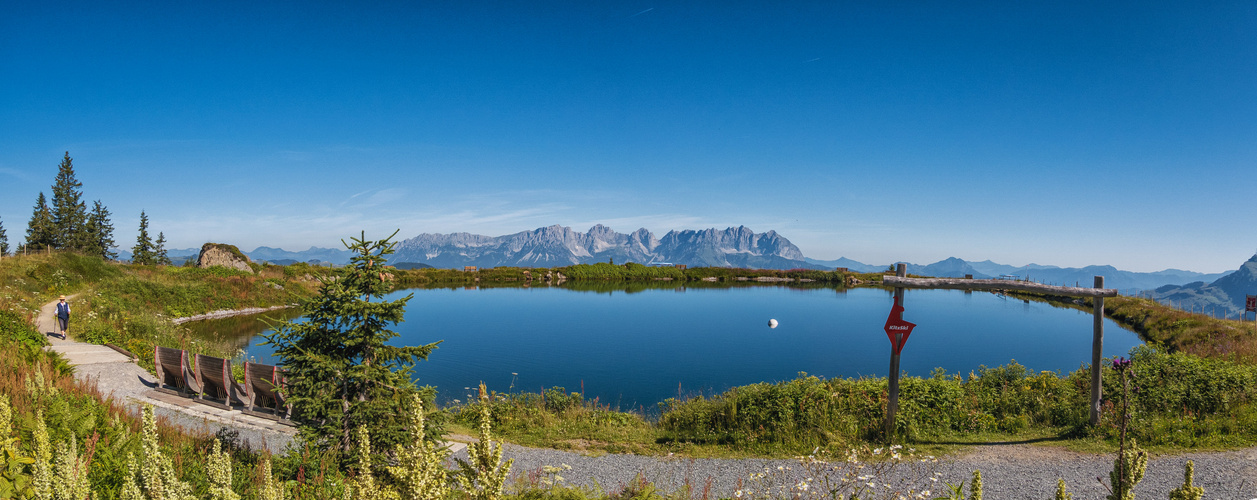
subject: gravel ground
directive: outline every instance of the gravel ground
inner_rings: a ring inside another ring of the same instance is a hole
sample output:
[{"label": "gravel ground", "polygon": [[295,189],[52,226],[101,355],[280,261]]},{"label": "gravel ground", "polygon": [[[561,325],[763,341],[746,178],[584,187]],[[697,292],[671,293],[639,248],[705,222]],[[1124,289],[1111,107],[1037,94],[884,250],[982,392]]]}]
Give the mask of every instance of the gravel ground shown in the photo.
[{"label": "gravel ground", "polygon": [[[798,462],[789,460],[684,459],[621,455],[590,456],[554,450],[526,448],[507,444],[504,450],[504,459],[514,458],[513,475],[525,481],[530,474],[537,478],[543,466],[569,465],[571,469],[560,474],[567,484],[597,488],[607,492],[615,492],[633,483],[639,475],[667,493],[688,486],[697,497],[730,498],[739,488],[763,491],[767,485],[778,491],[780,486],[796,484],[810,475]],[[1059,478],[1064,479],[1069,491],[1079,499],[1103,498],[1109,491],[1095,478],[1107,476],[1112,467],[1112,456],[1082,454],[1051,447],[1015,444],[982,446],[966,454],[929,464],[902,466],[887,477],[879,477],[878,491],[890,491],[881,484],[889,483],[896,489],[914,486],[916,490],[929,489],[933,495],[943,491],[942,482],[968,482],[975,468],[982,471],[985,498],[993,500],[1037,498],[1052,498]],[[1149,463],[1147,474],[1135,491],[1139,498],[1167,498],[1169,491],[1182,483],[1185,461],[1195,462],[1195,484],[1204,487],[1207,499],[1257,499],[1257,447],[1233,452],[1188,454],[1153,458]],[[751,474],[767,470],[773,479],[767,483],[747,480]],[[938,483],[927,479],[935,472],[940,473]],[[466,459],[466,451],[460,451],[454,456]],[[821,477],[813,474],[814,485]],[[841,482],[841,476],[834,475],[835,482]]]}]

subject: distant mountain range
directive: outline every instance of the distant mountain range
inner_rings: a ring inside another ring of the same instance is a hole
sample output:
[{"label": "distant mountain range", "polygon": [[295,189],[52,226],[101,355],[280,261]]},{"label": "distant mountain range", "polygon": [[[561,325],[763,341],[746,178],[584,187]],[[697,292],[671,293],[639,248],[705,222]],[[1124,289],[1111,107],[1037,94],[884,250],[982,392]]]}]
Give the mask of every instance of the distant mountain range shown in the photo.
[{"label": "distant mountain range", "polygon": [[440,269],[471,265],[483,267],[514,266],[551,267],[614,261],[620,263],[634,262],[644,264],[681,264],[693,267],[701,266],[776,269],[810,268],[819,270],[824,267],[805,262],[801,250],[776,232],[756,233],[742,225],[738,228],[672,231],[659,238],[643,228],[628,234],[618,233],[605,226],[597,225],[583,233],[564,226],[555,225],[504,236],[493,237],[463,233],[441,234],[424,234],[399,242],[393,261],[424,262]]},{"label": "distant mountain range", "polygon": [[[618,233],[605,226],[597,225],[583,233],[564,226],[555,225],[503,236],[486,236],[467,233],[423,234],[399,242],[390,261],[415,265],[420,263],[439,268],[460,268],[464,266],[492,267],[505,266],[557,267],[585,263],[607,262],[652,264],[775,269],[826,269],[826,266],[806,262],[801,251],[787,239],[772,231],[757,233],[743,226],[737,228],[671,231],[658,239],[645,228],[626,234]],[[349,251],[313,247],[304,251],[294,252],[268,247],[260,247],[251,252],[245,252],[251,259],[278,263],[319,261],[339,265],[348,263]]]},{"label": "distant mountain range", "polygon": [[313,246],[306,250],[297,252],[286,251],[282,249],[262,246],[257,248],[250,252],[243,252],[253,261],[264,261],[279,265],[288,265],[298,262],[305,262],[315,264],[326,264],[343,265],[348,263],[353,254],[345,249],[322,248]]},{"label": "distant mountain range", "polygon": [[1163,303],[1168,303],[1183,309],[1200,308],[1207,311],[1214,310],[1220,312],[1225,311],[1228,317],[1239,316],[1244,310],[1246,295],[1257,295],[1257,255],[1255,255],[1240,266],[1238,270],[1227,274],[1207,284],[1204,280],[1193,282],[1180,286],[1168,285],[1157,288],[1151,294],[1153,298]]},{"label": "distant mountain range", "polygon": [[[607,262],[722,267],[777,269],[831,269],[842,267],[857,272],[881,272],[893,265],[870,265],[850,259],[822,260],[806,258],[796,245],[773,230],[758,234],[746,227],[697,230],[672,230],[660,238],[643,228],[627,234],[618,233],[603,225],[596,225],[586,232],[575,231],[569,227],[555,225],[503,236],[486,236],[467,233],[423,234],[400,241],[390,261],[399,267],[412,268],[428,266],[442,268],[517,266],[554,267],[585,263]],[[1032,264],[1018,267],[986,261],[974,262],[952,257],[929,265],[909,264],[909,273],[928,276],[989,278],[1010,275],[1045,283],[1090,286],[1095,275],[1106,276],[1105,286],[1129,293],[1139,290],[1152,290],[1173,300],[1200,300],[1203,304],[1226,303],[1242,305],[1243,295],[1224,279],[1237,273],[1208,274],[1172,269],[1148,273],[1123,271],[1111,266],[1094,266],[1070,268]],[[252,260],[284,265],[299,262],[326,265],[345,265],[352,254],[344,249],[312,247],[300,252],[262,246],[246,253]],[[196,259],[200,249],[168,249],[168,255],[179,264],[186,258]],[[128,252],[119,251],[122,261],[131,258]],[[1250,261],[1240,271],[1256,265]],[[1243,281],[1239,275],[1230,280]]]},{"label": "distant mountain range", "polygon": [[[171,260],[173,265],[182,265],[187,259],[196,260],[199,256],[200,252],[200,248],[188,248],[186,249],[167,249],[167,255]],[[112,249],[117,255],[117,260],[122,261],[130,261],[133,256],[132,252],[119,248]]]},{"label": "distant mountain range", "polygon": [[[1095,276],[1105,276],[1105,287],[1117,289],[1127,293],[1139,290],[1148,290],[1167,285],[1182,285],[1198,281],[1211,281],[1225,276],[1230,273],[1207,274],[1173,269],[1144,273],[1119,270],[1112,266],[1089,266],[1081,268],[1066,268],[1033,264],[1019,267],[995,263],[990,261],[972,262],[953,257],[935,263],[924,265],[908,263],[909,274],[939,277],[963,277],[970,274],[977,279],[986,279],[1004,276],[1014,276],[1043,283],[1066,285],[1092,286]],[[833,261],[807,259],[809,263],[834,267],[844,267],[859,272],[876,272],[886,270],[892,265],[869,265],[845,258]]]}]

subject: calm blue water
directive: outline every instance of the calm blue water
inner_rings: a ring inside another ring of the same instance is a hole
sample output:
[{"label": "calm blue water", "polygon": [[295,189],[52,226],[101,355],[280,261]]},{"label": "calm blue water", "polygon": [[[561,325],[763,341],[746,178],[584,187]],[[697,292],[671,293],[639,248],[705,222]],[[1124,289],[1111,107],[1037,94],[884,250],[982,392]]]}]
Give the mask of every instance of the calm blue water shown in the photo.
[{"label": "calm blue water", "polygon": [[[721,392],[731,386],[792,379],[800,372],[830,377],[887,376],[891,346],[882,328],[893,301],[889,291],[862,288],[850,290],[748,287],[744,288],[655,290],[632,293],[594,293],[555,288],[433,289],[395,292],[389,300],[413,293],[395,343],[412,345],[444,340],[437,350],[414,370],[420,384],[436,385],[443,401],[466,398],[482,379],[493,390],[538,391],[545,387],[562,386],[592,398],[624,409],[644,407],[648,410],[664,398]],[[984,293],[943,290],[906,290],[904,319],[918,324],[902,352],[902,369],[912,375],[928,376],[935,367],[966,374],[982,365],[993,367],[1015,360],[1033,370],[1071,371],[1090,360],[1092,317],[1091,313]],[[1124,355],[1141,342],[1136,335],[1106,319],[1104,356]],[[271,361],[269,347],[250,345],[248,354],[264,362]],[[778,319],[778,328],[768,328],[768,319]]]}]

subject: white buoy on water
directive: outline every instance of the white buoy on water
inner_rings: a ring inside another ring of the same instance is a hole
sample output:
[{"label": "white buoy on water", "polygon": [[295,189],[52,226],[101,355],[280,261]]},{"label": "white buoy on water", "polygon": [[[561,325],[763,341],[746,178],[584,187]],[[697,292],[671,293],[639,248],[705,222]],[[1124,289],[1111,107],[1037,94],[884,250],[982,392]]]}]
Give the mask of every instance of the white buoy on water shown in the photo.
[{"label": "white buoy on water", "polygon": [[770,319],[768,322],[768,326],[771,328],[776,328],[778,325],[778,321],[775,319]]}]

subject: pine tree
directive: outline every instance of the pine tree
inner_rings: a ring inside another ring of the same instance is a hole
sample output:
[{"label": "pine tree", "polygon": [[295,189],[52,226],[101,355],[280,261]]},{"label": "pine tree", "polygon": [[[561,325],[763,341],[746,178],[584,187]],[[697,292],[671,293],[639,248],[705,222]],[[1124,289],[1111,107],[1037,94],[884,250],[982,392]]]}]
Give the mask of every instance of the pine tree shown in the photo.
[{"label": "pine tree", "polygon": [[159,232],[159,235],[154,244],[153,251],[153,264],[158,265],[171,265],[172,263],[167,254],[165,247],[166,240],[165,240],[163,232]]},{"label": "pine tree", "polygon": [[87,217],[85,205],[81,200],[81,184],[75,177],[71,158],[67,151],[59,166],[59,170],[52,187],[52,218],[55,229],[55,248],[75,250],[81,250],[88,246],[88,239],[86,227]]},{"label": "pine tree", "polygon": [[358,426],[365,426],[381,449],[389,449],[408,440],[406,405],[416,390],[410,375],[412,364],[426,359],[439,342],[420,346],[399,347],[386,344],[398,334],[386,327],[402,320],[406,303],[413,295],[389,302],[379,301],[392,287],[390,275],[383,272],[382,266],[397,244],[389,241],[393,236],[377,241],[365,241],[365,234],[344,245],[355,254],[350,264],[337,270],[337,276],[322,283],[318,295],[302,307],[306,321],[281,324],[267,339],[279,361],[287,370],[289,397],[294,407],[301,409],[298,419],[302,439],[318,448],[340,450],[346,458],[353,454]]},{"label": "pine tree", "polygon": [[110,213],[100,200],[96,200],[87,220],[88,245],[83,250],[90,255],[99,256],[105,259],[116,259],[117,254],[111,250],[115,245],[112,235],[114,229],[110,219]]},{"label": "pine tree", "polygon": [[30,251],[38,251],[55,246],[55,229],[53,223],[52,214],[47,204],[46,198],[41,191],[38,197],[32,216],[27,229],[26,238],[21,250]]},{"label": "pine tree", "polygon": [[0,258],[8,254],[9,250],[9,246],[8,242],[7,235],[4,229],[2,220],[0,220]]},{"label": "pine tree", "polygon": [[154,264],[154,245],[148,233],[148,219],[145,212],[142,209],[140,220],[139,231],[136,244],[132,249],[132,264],[149,265]]}]

